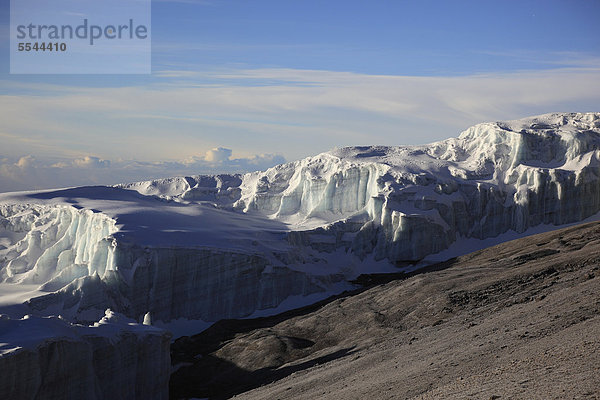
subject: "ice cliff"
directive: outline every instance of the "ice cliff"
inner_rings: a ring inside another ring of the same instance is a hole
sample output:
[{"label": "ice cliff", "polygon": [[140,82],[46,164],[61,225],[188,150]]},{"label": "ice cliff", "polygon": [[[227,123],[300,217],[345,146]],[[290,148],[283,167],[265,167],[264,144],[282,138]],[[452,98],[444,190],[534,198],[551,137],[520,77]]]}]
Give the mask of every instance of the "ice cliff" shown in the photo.
[{"label": "ice cliff", "polygon": [[167,399],[170,370],[170,335],[162,330],[137,324],[107,309],[105,316],[91,327],[74,325],[58,317],[37,317],[28,315],[20,319],[12,319],[5,315],[0,315],[0,389],[3,399]]},{"label": "ice cliff", "polygon": [[250,174],[182,177],[106,187],[93,187],[0,195],[0,280],[7,284],[38,285],[23,307],[35,315],[61,314],[73,321],[92,323],[109,307],[141,322],[148,311],[154,320],[166,322],[180,319],[214,321],[222,318],[245,317],[294,307],[351,287],[348,281],[365,272],[381,272],[418,263],[449,248],[466,251],[465,243],[526,233],[531,227],[560,225],[589,219],[600,211],[600,113],[560,113],[506,122],[479,124],[450,139],[423,146],[379,146],[343,148]]}]

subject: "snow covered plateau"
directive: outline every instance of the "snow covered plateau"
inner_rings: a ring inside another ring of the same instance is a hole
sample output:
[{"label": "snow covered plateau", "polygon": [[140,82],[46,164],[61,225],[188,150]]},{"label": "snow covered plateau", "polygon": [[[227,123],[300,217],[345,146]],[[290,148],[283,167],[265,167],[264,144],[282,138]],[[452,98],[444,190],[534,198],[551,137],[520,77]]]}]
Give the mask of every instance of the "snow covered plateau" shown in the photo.
[{"label": "snow covered plateau", "polygon": [[220,319],[261,316],[308,304],[355,286],[349,282],[361,274],[407,270],[513,238],[596,217],[600,210],[600,113],[556,113],[507,122],[484,123],[469,128],[458,137],[422,146],[376,146],[343,148],[249,174],[181,177],[128,184],[0,194],[0,315],[0,342],[4,342],[2,322],[58,316],[75,331],[79,325],[92,326],[105,317],[108,308],[140,323],[145,319],[178,335],[193,333]]}]

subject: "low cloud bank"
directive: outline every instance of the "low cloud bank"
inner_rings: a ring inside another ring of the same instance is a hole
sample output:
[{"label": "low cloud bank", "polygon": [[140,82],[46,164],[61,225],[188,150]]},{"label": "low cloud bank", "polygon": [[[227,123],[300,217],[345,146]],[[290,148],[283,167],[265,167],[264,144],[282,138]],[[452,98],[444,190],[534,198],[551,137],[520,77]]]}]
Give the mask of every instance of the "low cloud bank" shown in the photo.
[{"label": "low cloud bank", "polygon": [[132,160],[110,160],[88,155],[71,159],[61,159],[37,158],[31,155],[25,155],[14,158],[0,158],[0,192],[4,192],[89,185],[126,183],[149,179],[175,176],[205,174],[230,173],[240,173],[266,169],[286,161],[283,156],[274,154],[264,154],[241,158],[232,158],[233,150],[222,147],[218,147],[207,151],[204,155],[191,157],[178,161],[145,162]]}]

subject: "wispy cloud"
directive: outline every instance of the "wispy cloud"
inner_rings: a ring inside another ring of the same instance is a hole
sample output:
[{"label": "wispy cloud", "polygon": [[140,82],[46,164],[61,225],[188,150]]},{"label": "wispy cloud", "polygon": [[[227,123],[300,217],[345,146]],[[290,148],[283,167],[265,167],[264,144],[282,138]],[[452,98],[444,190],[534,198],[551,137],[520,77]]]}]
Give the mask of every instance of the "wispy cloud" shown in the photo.
[{"label": "wispy cloud", "polygon": [[560,51],[550,52],[544,51],[520,50],[516,49],[511,51],[479,51],[475,53],[487,55],[504,59],[508,59],[533,63],[549,68],[558,68],[556,66],[576,68],[600,68],[600,57],[592,53],[569,51]]},{"label": "wispy cloud", "polygon": [[183,78],[188,79],[195,78],[201,75],[198,71],[181,70],[164,70],[158,71],[153,73],[154,76],[161,78]]},{"label": "wispy cloud", "polygon": [[[142,162],[173,159],[177,168],[147,167],[152,174],[209,172],[243,169],[259,169],[277,160],[273,157],[251,159],[261,153],[281,154],[290,160],[321,152],[337,146],[373,144],[412,144],[429,142],[457,135],[462,129],[479,122],[511,119],[554,111],[597,111],[600,103],[600,67],[592,66],[453,77],[426,77],[375,75],[315,70],[279,69],[245,69],[202,72],[174,69],[158,73],[154,83],[144,86],[91,88],[29,84],[1,83],[11,94],[0,95],[0,111],[2,146],[0,157],[31,154],[37,159],[57,156],[81,160],[81,154],[89,154],[110,161],[107,171],[119,171],[118,158],[133,159]],[[235,149],[235,155],[205,152],[220,147]],[[229,157],[224,164],[209,163],[219,155]],[[137,179],[142,176],[122,174],[119,181]],[[15,164],[18,160],[11,159],[8,164]]]}]

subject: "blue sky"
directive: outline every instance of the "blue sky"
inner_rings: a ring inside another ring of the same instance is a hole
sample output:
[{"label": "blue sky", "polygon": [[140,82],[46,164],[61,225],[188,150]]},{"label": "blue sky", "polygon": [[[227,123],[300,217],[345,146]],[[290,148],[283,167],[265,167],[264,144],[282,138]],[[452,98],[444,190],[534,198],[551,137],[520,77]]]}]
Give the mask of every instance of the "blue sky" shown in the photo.
[{"label": "blue sky", "polygon": [[322,152],[336,146],[375,144],[419,144],[453,136],[474,123],[515,118],[555,111],[600,111],[600,24],[596,23],[600,10],[599,1],[297,1],[162,0],[152,2],[152,75],[10,75],[8,54],[9,2],[2,0],[0,11],[0,141],[0,191],[94,183],[108,183],[171,175],[256,169]]}]

